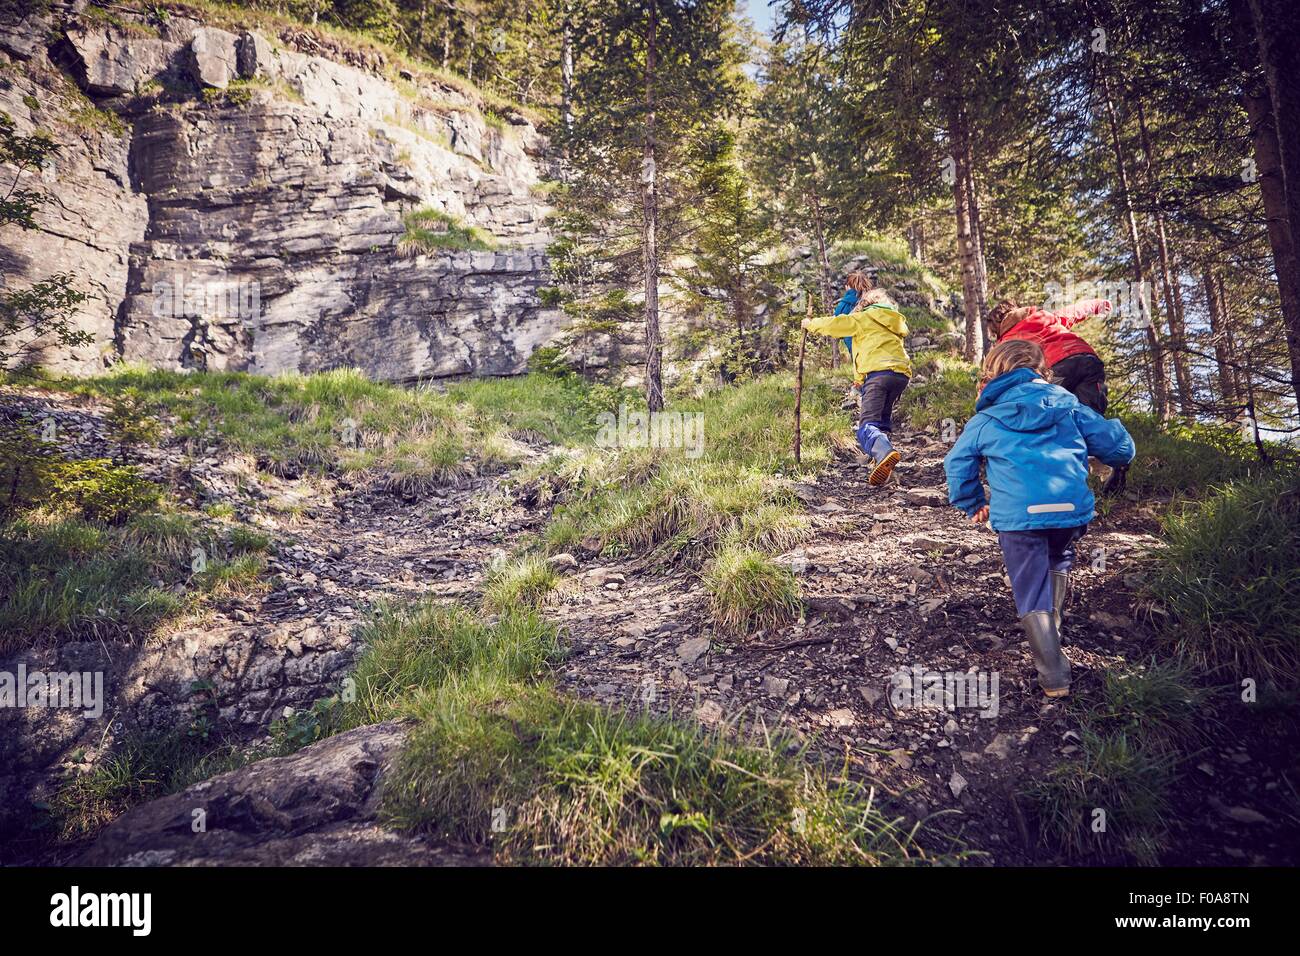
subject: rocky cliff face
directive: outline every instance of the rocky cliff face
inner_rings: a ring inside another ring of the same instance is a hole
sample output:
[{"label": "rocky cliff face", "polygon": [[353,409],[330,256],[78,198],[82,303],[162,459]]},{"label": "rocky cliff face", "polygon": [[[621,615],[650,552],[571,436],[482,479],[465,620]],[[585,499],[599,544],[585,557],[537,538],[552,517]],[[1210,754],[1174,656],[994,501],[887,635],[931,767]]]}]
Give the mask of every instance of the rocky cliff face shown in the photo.
[{"label": "rocky cliff face", "polygon": [[[119,357],[168,368],[234,369],[269,373],[357,366],[378,378],[399,381],[452,375],[518,373],[534,347],[558,335],[562,315],[539,301],[547,279],[544,177],[549,173],[545,140],[523,115],[487,116],[472,92],[388,65],[379,53],[324,46],[322,38],[288,28],[275,35],[219,29],[175,13],[160,21],[114,13],[111,21],[75,0],[25,22],[0,25],[0,108],[14,117],[20,132],[50,129],[64,146],[57,163],[40,173],[41,186],[58,198],[43,210],[41,233],[0,230],[0,265],[9,286],[22,286],[57,271],[71,272],[95,297],[82,308],[77,323],[95,336],[93,346],[44,354],[45,363],[61,371],[90,372]],[[492,237],[496,252],[434,247],[408,258],[399,250],[404,214],[430,208]]]}]

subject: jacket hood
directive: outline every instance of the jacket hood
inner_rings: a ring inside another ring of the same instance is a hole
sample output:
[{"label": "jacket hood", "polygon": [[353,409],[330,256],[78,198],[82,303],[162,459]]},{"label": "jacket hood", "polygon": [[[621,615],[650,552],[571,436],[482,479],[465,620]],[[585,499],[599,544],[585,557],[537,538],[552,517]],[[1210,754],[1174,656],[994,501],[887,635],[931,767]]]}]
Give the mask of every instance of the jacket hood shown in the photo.
[{"label": "jacket hood", "polygon": [[1042,381],[1038,373],[1032,369],[1020,368],[994,379],[986,385],[977,402],[977,410],[997,420],[1009,429],[1021,432],[1045,431],[1070,414],[1077,401],[1070,393]]},{"label": "jacket hood", "polygon": [[879,323],[897,335],[905,337],[909,332],[905,316],[894,308],[884,305],[869,305],[859,311],[869,320]]}]

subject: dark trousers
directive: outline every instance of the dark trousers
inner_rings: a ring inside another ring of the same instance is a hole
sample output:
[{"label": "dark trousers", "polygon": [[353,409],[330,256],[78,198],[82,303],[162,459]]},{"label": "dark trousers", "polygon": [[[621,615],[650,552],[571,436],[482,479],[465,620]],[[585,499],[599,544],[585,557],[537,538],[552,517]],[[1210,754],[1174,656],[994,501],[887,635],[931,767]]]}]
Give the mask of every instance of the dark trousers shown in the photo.
[{"label": "dark trousers", "polygon": [[1105,378],[1104,363],[1094,354],[1082,353],[1065,358],[1051,367],[1052,381],[1074,394],[1081,404],[1085,405],[1104,417],[1108,404],[1108,390]]},{"label": "dark trousers", "polygon": [[859,404],[859,419],[856,433],[859,445],[864,453],[879,461],[892,449],[887,437],[892,428],[892,410],[910,380],[908,376],[891,369],[868,373],[863,384]]},{"label": "dark trousers", "polygon": [[1018,616],[1022,617],[1033,611],[1049,611],[1053,609],[1050,571],[1068,572],[1073,564],[1075,542],[1088,530],[1086,525],[1066,528],[999,532],[998,537],[1011,583]]}]

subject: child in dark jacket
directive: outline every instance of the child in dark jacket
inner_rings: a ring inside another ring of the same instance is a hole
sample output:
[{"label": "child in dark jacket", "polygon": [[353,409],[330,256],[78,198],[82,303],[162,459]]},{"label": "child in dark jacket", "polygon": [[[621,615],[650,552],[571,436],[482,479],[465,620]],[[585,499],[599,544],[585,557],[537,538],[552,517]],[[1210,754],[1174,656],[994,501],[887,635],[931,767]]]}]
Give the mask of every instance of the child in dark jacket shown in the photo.
[{"label": "child in dark jacket", "polygon": [[[1066,695],[1070,685],[1070,663],[1061,650],[1060,632],[1075,544],[1095,515],[1095,500],[1087,484],[1089,455],[1115,468],[1129,464],[1135,455],[1134,443],[1120,422],[1103,418],[1064,389],[1047,381],[1048,370],[1043,351],[1032,341],[1014,339],[996,344],[984,360],[977,411],[944,461],[951,503],[979,524],[988,521],[999,537],[1018,613],[1031,648],[1041,687],[1050,698]],[[987,498],[980,480],[980,463],[985,463],[992,499]]]}]

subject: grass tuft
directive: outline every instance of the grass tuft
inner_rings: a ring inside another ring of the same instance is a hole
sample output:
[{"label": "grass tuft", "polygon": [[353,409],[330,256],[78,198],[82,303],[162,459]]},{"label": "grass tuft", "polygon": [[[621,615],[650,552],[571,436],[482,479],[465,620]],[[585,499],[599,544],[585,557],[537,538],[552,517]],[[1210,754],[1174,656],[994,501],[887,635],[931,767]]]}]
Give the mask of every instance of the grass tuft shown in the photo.
[{"label": "grass tuft", "polygon": [[715,624],[721,632],[741,636],[786,624],[798,616],[800,607],[799,592],[791,569],[776,564],[767,555],[752,549],[732,546],[723,549],[704,572],[704,584],[710,596],[710,611]]}]

